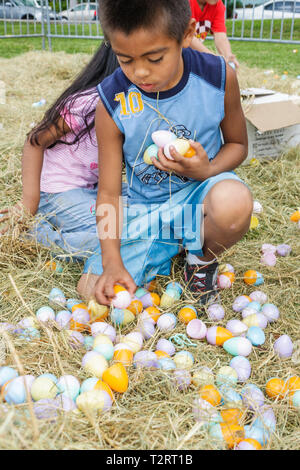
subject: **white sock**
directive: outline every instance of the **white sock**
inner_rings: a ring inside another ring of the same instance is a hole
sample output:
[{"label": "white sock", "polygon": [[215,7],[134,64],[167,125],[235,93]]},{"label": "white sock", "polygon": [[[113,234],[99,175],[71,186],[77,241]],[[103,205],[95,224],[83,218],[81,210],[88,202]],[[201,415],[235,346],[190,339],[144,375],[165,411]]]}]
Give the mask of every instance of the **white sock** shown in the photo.
[{"label": "white sock", "polygon": [[198,256],[191,253],[188,253],[186,257],[186,260],[189,265],[209,265],[215,262],[216,260],[216,258],[210,261],[203,261],[198,258]]}]

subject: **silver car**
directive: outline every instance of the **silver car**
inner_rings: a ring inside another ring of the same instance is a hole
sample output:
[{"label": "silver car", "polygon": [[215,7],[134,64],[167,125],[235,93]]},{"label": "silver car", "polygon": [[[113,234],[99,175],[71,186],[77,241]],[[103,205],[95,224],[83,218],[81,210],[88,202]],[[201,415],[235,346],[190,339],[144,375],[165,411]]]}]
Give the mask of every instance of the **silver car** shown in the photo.
[{"label": "silver car", "polygon": [[81,3],[72,8],[60,12],[60,16],[62,17],[63,21],[80,22],[87,22],[91,21],[96,20],[97,16],[97,3],[87,2],[89,3]]},{"label": "silver car", "polygon": [[[46,21],[47,15],[47,9],[39,7],[26,5],[20,0],[0,0],[0,18],[3,19],[10,20],[27,19],[41,22],[44,13],[44,21]],[[49,19],[52,20],[56,19],[59,20],[60,16],[55,14],[49,10],[48,11]]]}]

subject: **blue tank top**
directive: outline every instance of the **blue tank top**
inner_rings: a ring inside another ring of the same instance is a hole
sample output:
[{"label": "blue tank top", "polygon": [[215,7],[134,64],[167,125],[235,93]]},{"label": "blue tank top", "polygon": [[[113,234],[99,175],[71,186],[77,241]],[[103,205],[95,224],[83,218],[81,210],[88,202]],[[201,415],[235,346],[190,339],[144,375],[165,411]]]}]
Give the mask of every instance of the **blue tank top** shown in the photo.
[{"label": "blue tank top", "polygon": [[210,54],[200,53],[191,49],[183,49],[184,73],[179,83],[172,89],[157,93],[147,93],[129,81],[120,68],[104,80],[97,87],[101,99],[108,112],[124,136],[123,151],[126,167],[126,172],[128,183],[128,203],[160,203],[165,201],[173,194],[181,190],[195,180],[159,170],[153,165],[146,164],[143,159],[144,152],[148,146],[152,144],[151,133],[157,130],[166,130],[171,129],[179,137],[190,138],[201,143],[205,150],[210,160],[214,158],[222,145],[220,123],[224,116],[224,103],[226,72],[225,62],[223,58]]}]

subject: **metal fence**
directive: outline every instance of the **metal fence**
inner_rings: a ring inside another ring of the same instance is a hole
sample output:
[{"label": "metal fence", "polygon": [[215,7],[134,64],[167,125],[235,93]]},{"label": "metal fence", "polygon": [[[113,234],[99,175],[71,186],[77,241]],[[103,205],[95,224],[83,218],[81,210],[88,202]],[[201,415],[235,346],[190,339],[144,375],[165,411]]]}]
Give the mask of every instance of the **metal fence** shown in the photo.
[{"label": "metal fence", "polygon": [[[76,0],[31,0],[0,0],[0,39],[9,38],[19,38],[40,37],[44,48],[48,47],[51,51],[52,39],[56,38],[67,39],[103,39],[101,27],[98,20],[97,9],[98,2],[93,2],[92,0],[76,2]],[[257,0],[223,0],[226,7],[226,18],[227,34],[230,40],[275,42],[296,44],[300,44],[300,0],[275,0],[271,1]],[[212,40],[212,35],[207,37]]]}]

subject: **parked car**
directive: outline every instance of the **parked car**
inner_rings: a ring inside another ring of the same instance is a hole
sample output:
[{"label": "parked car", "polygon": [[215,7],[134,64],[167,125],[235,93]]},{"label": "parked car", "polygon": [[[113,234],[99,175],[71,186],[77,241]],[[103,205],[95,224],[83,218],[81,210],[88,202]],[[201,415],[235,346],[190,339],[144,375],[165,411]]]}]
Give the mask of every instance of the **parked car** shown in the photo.
[{"label": "parked car", "polygon": [[70,9],[61,11],[60,15],[64,21],[76,21],[80,22],[85,21],[91,21],[96,19],[97,17],[97,3],[81,3]]},{"label": "parked car", "polygon": [[294,18],[300,18],[300,1],[293,1],[276,0],[267,2],[262,5],[252,8],[240,8],[236,9],[234,17],[237,19],[263,19],[261,18],[268,19],[278,19],[285,18],[283,19]]},{"label": "parked car", "polygon": [[[37,0],[20,0],[25,6],[29,6],[37,8],[41,8],[41,3]],[[52,7],[50,6],[48,6],[48,8],[51,12],[52,11]],[[44,8],[46,8],[45,1],[44,3]]]},{"label": "parked car", "polygon": [[[42,21],[42,13],[44,13],[44,19],[46,22],[47,14],[47,9],[45,8],[30,6],[25,5],[21,0],[0,0],[0,19],[12,20],[29,19],[29,20]],[[48,11],[50,21],[51,20],[59,20],[62,18],[58,15],[57,15],[50,11]]]}]

